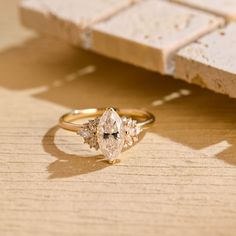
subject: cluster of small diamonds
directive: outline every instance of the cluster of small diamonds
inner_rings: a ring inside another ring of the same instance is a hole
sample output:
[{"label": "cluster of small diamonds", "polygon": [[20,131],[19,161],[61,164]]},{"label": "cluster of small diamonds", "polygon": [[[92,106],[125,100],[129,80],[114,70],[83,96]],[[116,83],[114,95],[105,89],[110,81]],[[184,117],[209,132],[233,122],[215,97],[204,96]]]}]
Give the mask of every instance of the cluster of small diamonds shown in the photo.
[{"label": "cluster of small diamonds", "polygon": [[136,142],[138,141],[138,135],[140,134],[141,130],[141,128],[137,126],[137,121],[132,119],[133,118],[122,117],[122,119],[124,127],[125,132],[126,132],[124,144],[124,148],[127,148],[131,146]]},{"label": "cluster of small diamonds", "polygon": [[96,118],[96,119],[88,121],[88,123],[83,124],[83,127],[77,132],[78,134],[79,135],[84,138],[84,143],[87,143],[90,147],[91,148],[95,148],[97,150],[99,149],[99,145],[97,139],[97,129],[99,122],[99,118]]}]

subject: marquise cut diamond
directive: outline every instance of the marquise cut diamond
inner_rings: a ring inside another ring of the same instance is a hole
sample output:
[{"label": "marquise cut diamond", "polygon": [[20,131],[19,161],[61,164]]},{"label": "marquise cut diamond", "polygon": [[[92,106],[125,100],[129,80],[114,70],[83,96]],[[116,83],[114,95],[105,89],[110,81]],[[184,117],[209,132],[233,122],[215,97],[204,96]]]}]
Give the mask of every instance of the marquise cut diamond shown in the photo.
[{"label": "marquise cut diamond", "polygon": [[91,120],[87,123],[84,124],[82,128],[78,131],[78,135],[84,138],[84,143],[87,143],[91,148],[95,148],[97,151],[99,148],[107,160],[112,161],[116,160],[119,155],[122,151],[122,150],[131,146],[138,140],[138,136],[141,131],[137,124],[137,121],[130,118],[124,117],[120,117],[118,113],[112,108],[108,108],[101,117]]},{"label": "marquise cut diamond", "polygon": [[104,113],[100,119],[97,130],[97,134],[98,142],[100,149],[105,157],[109,160],[114,160],[118,157],[121,152],[122,151],[125,139],[125,132],[122,120],[118,114],[113,108],[108,108]]}]

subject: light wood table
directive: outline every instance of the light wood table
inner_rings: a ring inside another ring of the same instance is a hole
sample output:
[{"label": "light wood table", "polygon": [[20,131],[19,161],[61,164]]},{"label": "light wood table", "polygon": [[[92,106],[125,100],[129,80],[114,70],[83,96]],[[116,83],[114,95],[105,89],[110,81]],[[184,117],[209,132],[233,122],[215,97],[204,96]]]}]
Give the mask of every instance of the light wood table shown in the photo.
[{"label": "light wood table", "polygon": [[[0,185],[0,236],[51,235],[151,235],[232,236],[236,235],[236,101],[179,81],[111,60],[82,50],[76,49],[54,39],[35,35],[19,26],[16,11],[16,1],[0,1]],[[143,108],[150,110],[157,116],[157,123],[136,146],[124,153],[122,162],[116,165],[109,165],[96,159],[97,154],[89,150],[75,134],[60,130],[56,127],[58,116],[75,107],[102,107],[111,106]]]}]

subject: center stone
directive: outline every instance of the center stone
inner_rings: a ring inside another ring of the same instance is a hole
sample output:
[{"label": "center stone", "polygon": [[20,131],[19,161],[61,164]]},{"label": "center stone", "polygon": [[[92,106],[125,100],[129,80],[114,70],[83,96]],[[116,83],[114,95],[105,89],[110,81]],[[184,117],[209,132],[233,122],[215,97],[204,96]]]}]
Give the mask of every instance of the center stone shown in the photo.
[{"label": "center stone", "polygon": [[110,108],[105,111],[100,119],[97,129],[97,137],[100,149],[105,157],[109,160],[113,160],[117,158],[121,152],[123,147],[124,143],[125,130],[124,129],[122,120],[118,114],[113,108]]}]

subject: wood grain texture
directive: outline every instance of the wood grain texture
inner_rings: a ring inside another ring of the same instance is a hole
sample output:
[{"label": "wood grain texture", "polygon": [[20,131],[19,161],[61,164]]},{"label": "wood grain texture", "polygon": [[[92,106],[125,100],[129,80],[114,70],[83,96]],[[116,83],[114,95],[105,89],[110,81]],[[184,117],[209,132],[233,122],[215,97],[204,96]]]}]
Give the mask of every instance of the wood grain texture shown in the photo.
[{"label": "wood grain texture", "polygon": [[[0,53],[0,196],[0,236],[57,235],[67,236],[76,235],[155,235],[227,236],[234,236],[236,232],[236,124],[235,101],[180,81],[167,78],[84,51],[72,48],[61,42],[42,36],[35,36],[18,27],[14,16],[7,24],[18,29],[15,44],[5,29],[0,42],[10,42]],[[97,153],[92,152],[80,142],[80,137],[59,129],[55,126],[59,115],[75,107],[96,107],[111,105],[125,107],[142,107],[152,111],[157,117],[158,122],[136,146],[123,154],[121,163],[111,166],[98,160]],[[0,2],[0,8],[14,15],[13,1]],[[1,28],[4,21],[0,15]]]}]

